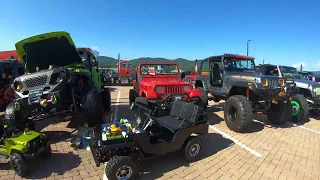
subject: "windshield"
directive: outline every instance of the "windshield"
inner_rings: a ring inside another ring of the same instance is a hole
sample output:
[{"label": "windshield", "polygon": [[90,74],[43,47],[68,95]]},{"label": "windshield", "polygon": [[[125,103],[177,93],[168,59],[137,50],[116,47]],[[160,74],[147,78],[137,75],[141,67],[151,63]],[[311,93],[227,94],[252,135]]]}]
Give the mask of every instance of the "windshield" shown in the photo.
[{"label": "windshield", "polygon": [[301,74],[299,74],[296,68],[292,67],[281,66],[279,67],[280,69],[282,74],[286,77],[299,78],[299,79],[303,78]]},{"label": "windshield", "polygon": [[143,75],[150,75],[171,74],[179,74],[178,66],[174,64],[142,64],[140,67],[140,73]]},{"label": "windshield", "polygon": [[229,59],[225,59],[224,61],[224,65],[226,69],[231,70],[253,70],[255,69],[255,65],[253,60],[241,59],[235,59],[237,60]]}]

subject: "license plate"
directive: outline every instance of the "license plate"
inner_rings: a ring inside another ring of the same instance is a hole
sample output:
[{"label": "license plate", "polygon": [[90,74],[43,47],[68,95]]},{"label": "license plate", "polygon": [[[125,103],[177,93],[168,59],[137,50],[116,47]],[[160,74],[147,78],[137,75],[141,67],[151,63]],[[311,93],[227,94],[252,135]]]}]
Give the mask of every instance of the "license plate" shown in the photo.
[{"label": "license plate", "polygon": [[43,95],[43,90],[32,90],[31,92],[30,90],[29,97],[29,98],[33,98],[38,97]]}]

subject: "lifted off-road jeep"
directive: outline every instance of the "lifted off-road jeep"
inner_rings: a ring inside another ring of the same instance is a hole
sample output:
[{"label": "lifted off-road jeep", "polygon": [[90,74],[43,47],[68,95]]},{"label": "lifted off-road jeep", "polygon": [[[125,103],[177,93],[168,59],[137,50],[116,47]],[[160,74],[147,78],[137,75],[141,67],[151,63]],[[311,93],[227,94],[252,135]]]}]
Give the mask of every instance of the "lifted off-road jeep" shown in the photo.
[{"label": "lifted off-road jeep", "polygon": [[[282,124],[291,119],[292,106],[290,103],[294,90],[295,85],[294,83],[278,77],[269,75],[261,75],[255,72],[255,65],[253,57],[231,54],[226,54],[218,56],[214,56],[204,59],[201,63],[195,86],[201,90],[201,95],[203,102],[208,102],[208,100],[213,100],[218,103],[221,100],[226,100],[224,107],[224,117],[228,128],[236,132],[245,132],[252,121],[252,112],[261,113],[266,114],[269,120],[273,123],[278,124]],[[200,75],[202,71],[206,71],[204,67],[207,67],[209,72],[209,76]]]},{"label": "lifted off-road jeep", "polygon": [[[179,67],[176,63],[166,62],[140,62],[137,67],[137,72],[136,76],[133,81],[133,89],[130,89],[129,94],[129,102],[131,107],[133,103],[138,104],[142,104],[146,105],[152,109],[160,102],[159,106],[164,103],[170,105],[173,100],[178,98],[187,101],[191,101],[199,106],[203,106],[203,104],[200,97],[201,93],[198,89],[194,89],[192,84],[182,81],[184,74],[181,74]],[[170,108],[163,106],[165,114],[170,113]],[[170,93],[170,98],[166,97]],[[165,98],[166,102],[163,102],[164,98]]]},{"label": "lifted off-road jeep", "polygon": [[307,119],[309,114],[309,110],[313,111],[318,112],[320,111],[320,84],[316,82],[310,80],[299,73],[298,73],[296,68],[288,66],[280,66],[268,64],[264,64],[256,67],[256,71],[261,74],[268,75],[272,75],[287,78],[293,79],[296,85],[295,94],[292,99],[291,103],[293,107],[292,116],[293,116],[291,120],[295,122],[302,122]]},{"label": "lifted off-road jeep", "polygon": [[47,118],[54,115],[76,112],[81,112],[86,117],[88,125],[94,125],[103,123],[103,111],[109,111],[111,102],[109,89],[103,88],[100,77],[101,78],[96,59],[92,53],[86,48],[77,50],[70,36],[67,32],[53,32],[30,37],[15,44],[18,54],[25,66],[28,73],[15,79],[13,83],[13,87],[16,99],[7,106],[5,114],[5,120],[7,125],[14,125],[19,128],[23,128],[27,123],[30,129],[34,129],[34,120]]}]

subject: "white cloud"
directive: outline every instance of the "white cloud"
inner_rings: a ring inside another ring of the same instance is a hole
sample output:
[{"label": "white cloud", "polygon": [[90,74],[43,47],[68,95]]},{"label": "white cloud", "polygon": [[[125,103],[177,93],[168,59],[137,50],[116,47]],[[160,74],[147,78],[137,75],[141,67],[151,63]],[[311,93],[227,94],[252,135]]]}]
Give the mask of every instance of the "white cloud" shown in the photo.
[{"label": "white cloud", "polygon": [[318,69],[320,69],[320,61],[317,61],[315,64],[315,68]]},{"label": "white cloud", "polygon": [[306,70],[307,64],[308,63],[303,62],[299,62],[292,65],[292,66],[298,69],[299,71],[300,69],[301,64],[302,65],[304,70],[305,68]]}]

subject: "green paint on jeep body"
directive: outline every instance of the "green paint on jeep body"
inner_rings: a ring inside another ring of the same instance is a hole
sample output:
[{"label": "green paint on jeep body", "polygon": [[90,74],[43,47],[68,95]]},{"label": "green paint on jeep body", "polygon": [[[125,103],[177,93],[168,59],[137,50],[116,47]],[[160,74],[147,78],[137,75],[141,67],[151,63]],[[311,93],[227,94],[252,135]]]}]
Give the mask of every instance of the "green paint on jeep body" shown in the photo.
[{"label": "green paint on jeep body", "polygon": [[0,154],[9,155],[10,155],[14,152],[26,153],[28,149],[27,148],[27,143],[38,137],[41,135],[46,136],[43,134],[30,130],[26,132],[19,132],[15,133],[11,136],[4,139],[4,145],[0,145]]}]

